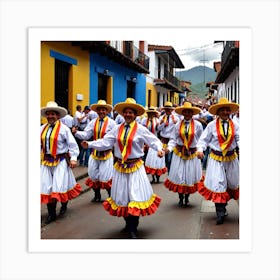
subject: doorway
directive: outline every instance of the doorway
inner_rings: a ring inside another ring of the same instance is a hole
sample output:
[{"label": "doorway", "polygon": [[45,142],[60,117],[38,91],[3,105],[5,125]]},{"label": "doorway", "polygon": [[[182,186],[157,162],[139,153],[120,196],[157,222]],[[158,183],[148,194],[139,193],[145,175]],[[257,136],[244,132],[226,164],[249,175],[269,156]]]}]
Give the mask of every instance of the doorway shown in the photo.
[{"label": "doorway", "polygon": [[127,97],[129,98],[131,98],[135,99],[135,82],[129,81],[127,81]]},{"label": "doorway", "polygon": [[55,59],[55,101],[58,105],[67,109],[68,111],[68,96],[69,84],[68,86],[69,78],[69,72],[71,64],[68,63],[57,59]]},{"label": "doorway", "polygon": [[105,100],[107,103],[107,92],[108,78],[107,76],[101,73],[98,73],[98,100]]}]

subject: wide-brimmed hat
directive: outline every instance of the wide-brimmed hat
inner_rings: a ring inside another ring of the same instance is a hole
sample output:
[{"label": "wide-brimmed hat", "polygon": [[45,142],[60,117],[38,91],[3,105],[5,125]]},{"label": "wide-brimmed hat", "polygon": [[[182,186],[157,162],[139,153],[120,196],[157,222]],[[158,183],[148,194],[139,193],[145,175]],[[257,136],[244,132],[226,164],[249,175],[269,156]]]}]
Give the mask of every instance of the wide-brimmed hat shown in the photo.
[{"label": "wide-brimmed hat", "polygon": [[46,107],[41,108],[41,116],[46,117],[47,117],[46,114],[47,111],[54,111],[59,113],[61,119],[62,118],[66,115],[67,115],[67,110],[65,108],[58,106],[58,104],[57,103],[53,101],[49,101],[46,106]]},{"label": "wide-brimmed hat", "polygon": [[115,105],[114,108],[120,115],[124,115],[123,114],[124,109],[129,108],[130,108],[136,111],[136,115],[139,116],[143,115],[145,112],[145,108],[141,105],[136,103],[136,101],[132,98],[127,98],[125,102],[121,102]]},{"label": "wide-brimmed hat", "polygon": [[174,109],[172,102],[168,101],[167,100],[162,108],[165,109]]},{"label": "wide-brimmed hat", "polygon": [[93,111],[97,111],[98,106],[99,107],[103,107],[107,109],[108,113],[111,112],[112,108],[113,109],[112,105],[108,104],[107,104],[105,100],[97,100],[99,101],[95,104],[93,104],[92,103],[91,108]]},{"label": "wide-brimmed hat", "polygon": [[148,109],[146,111],[146,113],[158,113],[157,109],[153,106],[152,106],[148,107]]},{"label": "wide-brimmed hat", "polygon": [[182,106],[175,108],[175,112],[178,114],[182,115],[183,110],[190,110],[194,113],[192,114],[195,115],[201,112],[201,109],[197,107],[191,106],[193,105],[189,102],[184,102],[184,104]]},{"label": "wide-brimmed hat", "polygon": [[219,99],[218,103],[215,104],[210,106],[208,110],[211,114],[216,115],[218,110],[223,107],[229,107],[232,113],[236,112],[239,108],[239,104],[231,102],[227,99],[227,98],[223,97]]},{"label": "wide-brimmed hat", "polygon": [[150,107],[149,106],[147,110],[146,108],[146,113],[148,114],[152,114],[152,113],[156,115],[157,117],[161,114],[160,113],[156,108],[157,107],[151,106]]}]

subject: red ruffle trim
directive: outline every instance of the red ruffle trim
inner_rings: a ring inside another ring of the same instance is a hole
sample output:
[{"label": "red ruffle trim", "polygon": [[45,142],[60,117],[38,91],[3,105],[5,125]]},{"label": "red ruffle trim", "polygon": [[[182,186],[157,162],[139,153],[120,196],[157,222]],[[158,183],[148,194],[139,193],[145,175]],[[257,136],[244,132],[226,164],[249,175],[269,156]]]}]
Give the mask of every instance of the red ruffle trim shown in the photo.
[{"label": "red ruffle trim", "polygon": [[208,189],[203,185],[200,185],[198,189],[198,192],[207,200],[209,200],[215,203],[226,203],[231,199],[235,199],[235,200],[239,199],[239,188],[238,188],[234,190],[228,188],[226,192],[218,193],[216,193]]},{"label": "red ruffle trim", "polygon": [[82,189],[81,185],[77,183],[74,187],[65,193],[60,193],[54,192],[48,195],[46,194],[41,194],[41,203],[45,204],[53,202],[53,200],[56,200],[60,202],[66,202],[69,200],[73,199],[78,196],[81,193]]},{"label": "red ruffle trim", "polygon": [[120,217],[127,217],[128,215],[139,216],[145,216],[154,214],[157,210],[160,204],[161,200],[161,198],[154,194],[154,198],[152,203],[147,208],[143,208],[124,206],[117,206],[114,202],[111,197],[108,198],[103,202],[103,206],[105,210],[109,212],[110,215]]},{"label": "red ruffle trim", "polygon": [[167,171],[167,167],[165,167],[161,169],[157,169],[146,166],[145,167],[146,173],[149,174],[153,175],[160,176],[166,173]]},{"label": "red ruffle trim", "polygon": [[88,178],[87,179],[85,182],[86,185],[90,188],[97,189],[99,188],[109,190],[107,189],[111,189],[112,183],[112,179],[110,179],[110,180],[106,182],[98,181],[93,181],[92,179]]},{"label": "red ruffle trim", "polygon": [[198,187],[201,183],[203,186],[203,182],[204,178],[203,176],[200,181],[192,186],[191,186],[176,184],[171,181],[167,178],[164,182],[164,186],[170,191],[171,191],[184,194],[190,194],[195,193],[198,189]]}]

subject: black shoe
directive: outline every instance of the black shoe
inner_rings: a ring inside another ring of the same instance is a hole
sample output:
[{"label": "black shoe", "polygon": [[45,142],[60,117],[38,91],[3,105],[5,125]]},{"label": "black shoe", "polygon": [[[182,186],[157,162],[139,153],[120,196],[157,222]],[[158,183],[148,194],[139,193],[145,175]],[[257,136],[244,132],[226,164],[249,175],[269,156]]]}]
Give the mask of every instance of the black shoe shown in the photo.
[{"label": "black shoe", "polygon": [[183,207],[184,203],[183,204],[183,199],[180,199],[178,205],[179,207]]},{"label": "black shoe", "polygon": [[178,205],[179,207],[183,207],[184,203],[184,194],[180,193],[179,194],[179,201]]},{"label": "black shoe", "polygon": [[120,233],[129,233],[129,230],[127,225],[122,229],[121,228]]},{"label": "black shoe", "polygon": [[136,233],[137,232],[130,232],[129,235],[130,233],[130,238],[133,239],[138,239],[138,237]]},{"label": "black shoe", "polygon": [[67,207],[64,207],[62,206],[59,213],[60,215],[64,215],[66,213],[67,209]]},{"label": "black shoe", "polygon": [[101,194],[95,194],[94,198],[90,201],[93,202],[98,202],[99,201],[100,203],[101,199]]},{"label": "black shoe", "polygon": [[220,225],[224,223],[224,217],[223,216],[219,216],[218,218],[217,216],[216,225]]},{"label": "black shoe", "polygon": [[47,220],[46,218],[45,224],[48,224],[56,220],[56,217],[54,216],[48,215]]},{"label": "black shoe", "polygon": [[189,207],[190,205],[189,201],[186,201],[183,206],[185,208]]},{"label": "black shoe", "polygon": [[189,199],[189,194],[185,194],[185,202],[183,207],[185,208],[189,206],[190,206],[189,200],[188,197]]},{"label": "black shoe", "polygon": [[160,183],[160,176],[156,176],[157,180],[157,183]]}]

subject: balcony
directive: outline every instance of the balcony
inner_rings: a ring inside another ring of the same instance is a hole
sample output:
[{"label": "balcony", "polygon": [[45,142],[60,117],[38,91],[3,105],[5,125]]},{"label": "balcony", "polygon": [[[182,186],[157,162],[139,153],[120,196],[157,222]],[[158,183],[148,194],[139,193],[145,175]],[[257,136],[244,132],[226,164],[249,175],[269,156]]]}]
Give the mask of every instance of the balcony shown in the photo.
[{"label": "balcony", "polygon": [[227,41],[222,54],[221,67],[220,71],[218,74],[215,82],[218,83],[224,82],[227,78],[233,71],[235,68],[239,66],[239,41]]},{"label": "balcony", "polygon": [[[184,91],[182,87],[179,79],[175,77],[172,73],[165,69],[164,72],[163,77],[162,77],[158,79],[154,79],[155,86],[156,85],[160,85],[168,89],[169,90],[180,93],[183,93]],[[157,73],[157,70],[156,71]]]},{"label": "balcony", "polygon": [[99,53],[104,56],[105,56],[119,64],[132,69],[140,73],[144,73],[149,74],[149,57],[147,56],[129,41],[123,41],[123,52],[121,52],[114,47],[110,45],[105,41],[74,41],[71,45],[81,47],[82,50],[88,51],[92,53]]},{"label": "balcony", "polygon": [[123,53],[124,55],[135,63],[142,66],[147,69],[149,69],[149,57],[147,56],[134,45],[133,44],[131,41],[123,41]]}]

